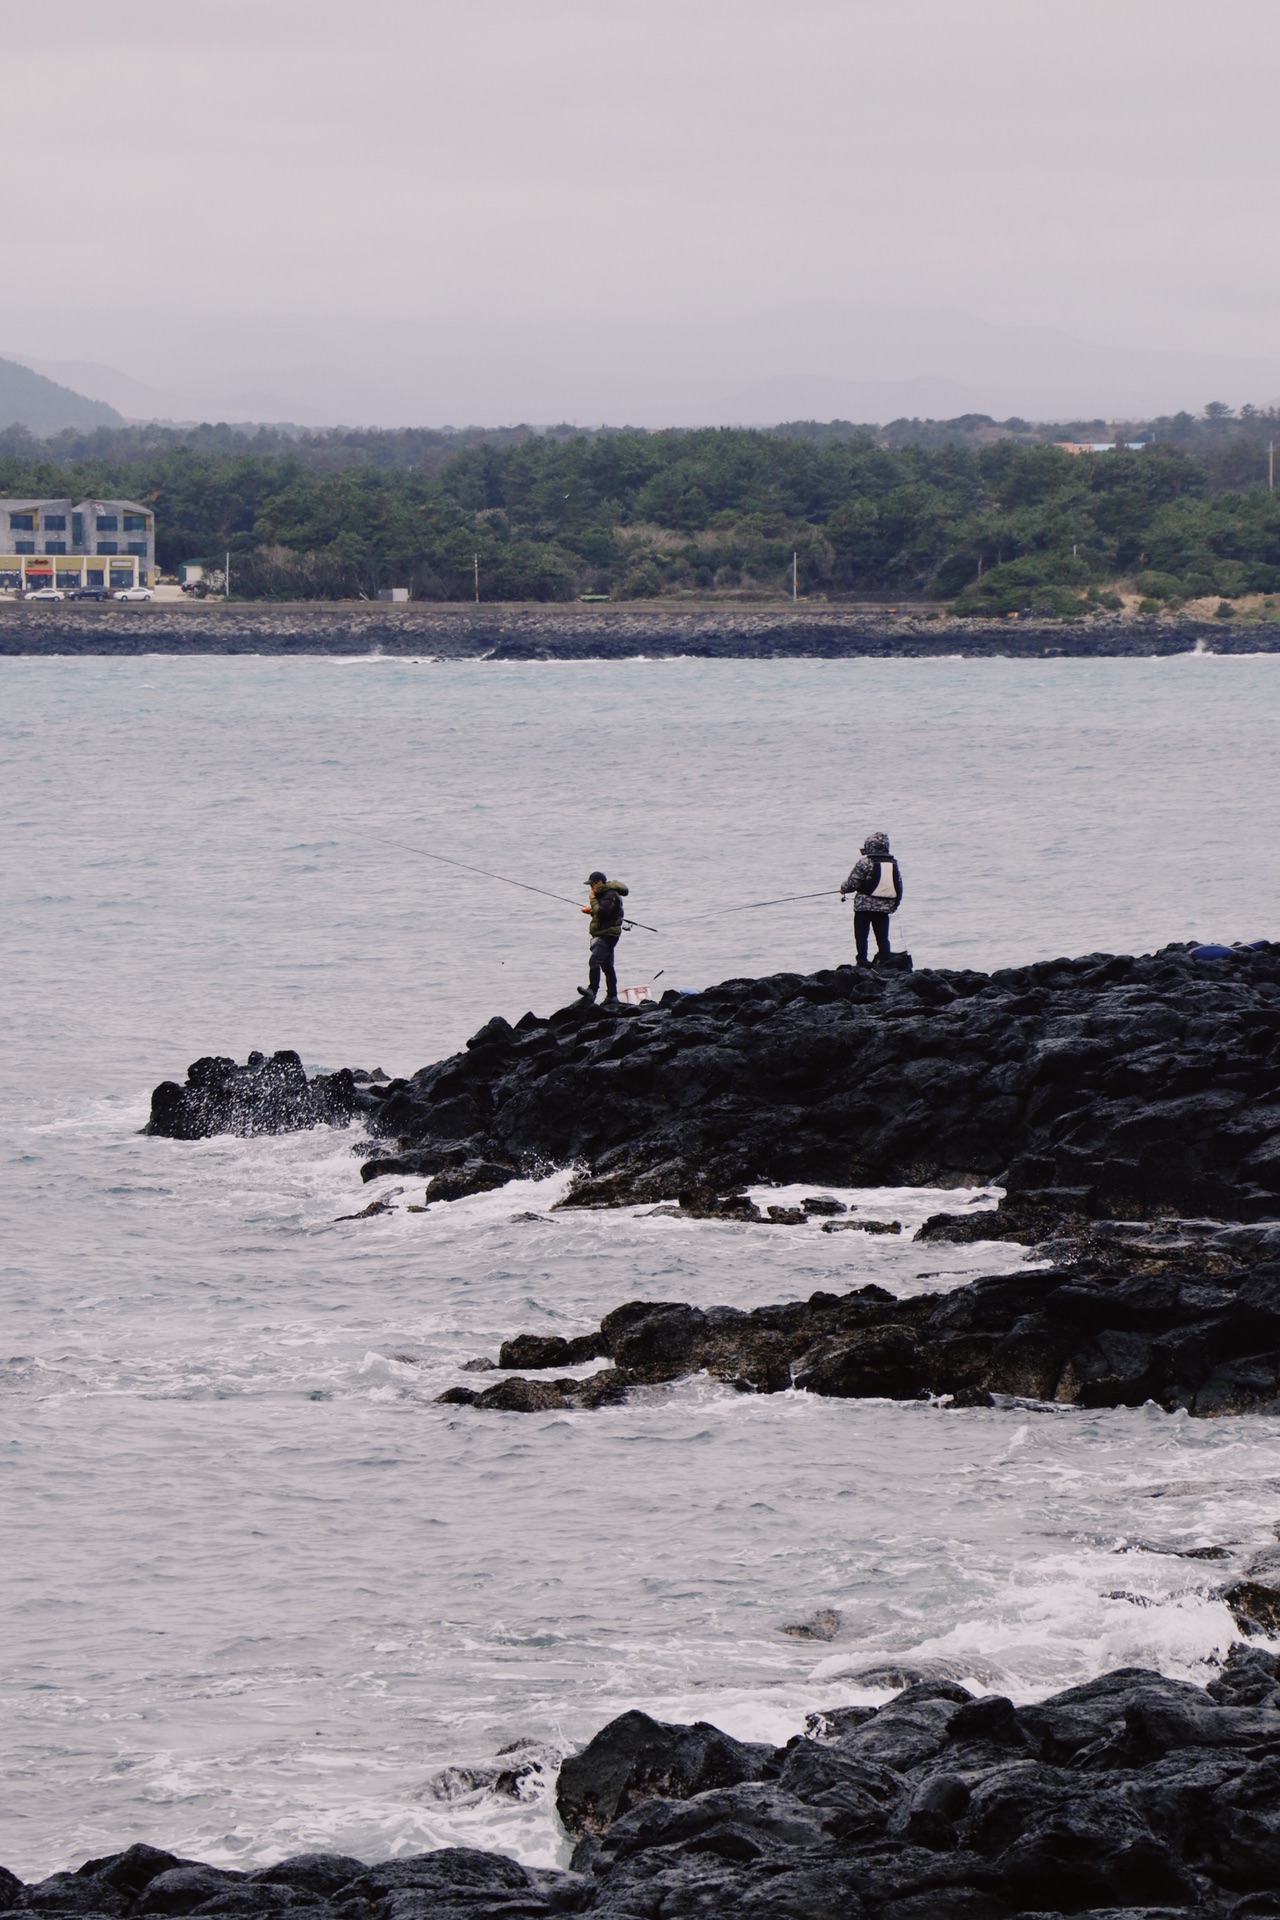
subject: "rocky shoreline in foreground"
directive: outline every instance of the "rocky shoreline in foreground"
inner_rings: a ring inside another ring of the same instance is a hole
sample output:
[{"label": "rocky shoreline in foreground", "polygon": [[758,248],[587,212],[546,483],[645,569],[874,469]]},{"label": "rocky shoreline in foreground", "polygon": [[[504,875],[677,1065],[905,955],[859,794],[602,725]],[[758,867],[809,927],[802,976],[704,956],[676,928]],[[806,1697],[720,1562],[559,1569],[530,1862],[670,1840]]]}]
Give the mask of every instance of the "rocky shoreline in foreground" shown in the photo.
[{"label": "rocky shoreline in foreground", "polygon": [[0,656],[186,654],[344,655],[370,653],[450,660],[593,660],[674,657],[753,659],[786,658],[924,658],[933,657],[1088,658],[1169,656],[1196,651],[1249,654],[1280,651],[1280,624],[1107,613],[1079,621],[963,618],[924,611],[776,603],[707,605],[631,602],[604,605],[416,603],[398,607],[379,603],[224,603],[207,602],[134,605],[0,605]]},{"label": "rocky shoreline in foreground", "polygon": [[331,1920],[545,1920],[562,1913],[626,1920],[1020,1920],[1059,1914],[1258,1920],[1280,1914],[1280,1656],[1238,1642],[1207,1690],[1141,1669],[1119,1670],[1030,1706],[937,1679],[912,1683],[881,1707],[844,1707],[810,1715],[806,1731],[779,1747],[737,1741],[709,1724],[666,1725],[633,1710],[610,1723],[559,1769],[556,1810],[575,1847],[569,1870],[529,1869],[502,1855],[452,1847],[371,1866],[351,1857],[313,1852],[250,1872],[227,1871],[141,1845],[27,1886],[0,1868],[0,1916],[64,1915],[86,1920],[196,1915],[269,1920],[286,1913]]}]

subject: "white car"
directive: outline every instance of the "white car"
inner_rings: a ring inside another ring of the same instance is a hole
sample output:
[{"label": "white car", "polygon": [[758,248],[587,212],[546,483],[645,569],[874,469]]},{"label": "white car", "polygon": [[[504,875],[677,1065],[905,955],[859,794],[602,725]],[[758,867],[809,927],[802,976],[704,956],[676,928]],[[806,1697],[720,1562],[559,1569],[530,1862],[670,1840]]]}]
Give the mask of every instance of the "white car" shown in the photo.
[{"label": "white car", "polygon": [[54,587],[42,587],[42,588],[26,590],[23,598],[29,601],[62,602],[66,597],[63,591]]},{"label": "white car", "polygon": [[131,602],[144,601],[150,601],[153,597],[151,589],[141,586],[133,586],[115,591],[112,596],[115,600]]}]

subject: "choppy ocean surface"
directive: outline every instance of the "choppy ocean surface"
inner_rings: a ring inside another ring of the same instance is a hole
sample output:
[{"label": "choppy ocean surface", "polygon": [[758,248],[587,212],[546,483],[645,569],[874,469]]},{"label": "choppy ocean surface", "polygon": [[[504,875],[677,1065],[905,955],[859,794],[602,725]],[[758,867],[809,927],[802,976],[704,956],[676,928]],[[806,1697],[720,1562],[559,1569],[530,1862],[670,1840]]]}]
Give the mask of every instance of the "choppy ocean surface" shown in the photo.
[{"label": "choppy ocean surface", "polygon": [[[503,666],[382,660],[0,661],[3,814],[0,1139],[0,1860],[27,1878],[140,1838],[231,1865],[323,1845],[371,1858],[463,1841],[546,1863],[565,1855],[546,1788],[556,1755],[629,1706],[781,1740],[821,1705],[885,1697],[896,1670],[926,1664],[1024,1698],[1124,1662],[1200,1679],[1234,1634],[1217,1589],[1280,1518],[1280,1423],[1048,1409],[971,1410],[743,1396],[698,1379],[599,1413],[485,1416],[432,1404],[463,1363],[519,1329],[582,1331],[626,1298],[750,1304],[875,1281],[895,1289],[947,1286],[1025,1257],[1010,1246],[952,1248],[625,1213],[556,1215],[557,1178],[410,1215],[420,1183],[382,1181],[396,1212],[338,1224],[368,1200],[350,1131],[184,1145],[140,1137],[150,1087],[201,1054],[295,1045],[310,1065],[410,1070],[452,1049],[494,1012],[550,1011],[583,976],[584,922],[565,907],[423,859],[421,847],[573,897],[597,863],[630,882],[634,913],[662,930],[623,943],[622,980],[694,987],[735,975],[848,959],[849,918],[834,897],[744,914],[743,902],[837,886],[869,828],[889,829],[908,885],[895,933],[921,964],[992,966],[1065,952],[1149,949],[1172,939],[1275,937],[1280,910],[1275,754],[1280,660],[1184,657],[1160,662],[647,662]],[[857,1195],[909,1228],[942,1205],[991,1205],[993,1193]],[[833,1640],[785,1633],[825,1609],[841,1617]],[[512,1795],[484,1790],[484,1770],[528,1764]]]}]

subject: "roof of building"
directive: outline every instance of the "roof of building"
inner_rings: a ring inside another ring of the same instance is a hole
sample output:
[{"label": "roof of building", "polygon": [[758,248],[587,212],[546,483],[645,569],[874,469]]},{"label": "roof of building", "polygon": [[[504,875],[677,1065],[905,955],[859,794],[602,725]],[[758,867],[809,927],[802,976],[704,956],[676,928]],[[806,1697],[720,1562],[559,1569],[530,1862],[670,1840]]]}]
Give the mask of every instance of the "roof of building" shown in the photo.
[{"label": "roof of building", "polygon": [[103,509],[108,508],[153,515],[154,509],[144,503],[118,497],[92,496],[78,501],[69,496],[34,496],[12,497],[0,496],[0,512],[58,509],[65,508],[70,511]]}]

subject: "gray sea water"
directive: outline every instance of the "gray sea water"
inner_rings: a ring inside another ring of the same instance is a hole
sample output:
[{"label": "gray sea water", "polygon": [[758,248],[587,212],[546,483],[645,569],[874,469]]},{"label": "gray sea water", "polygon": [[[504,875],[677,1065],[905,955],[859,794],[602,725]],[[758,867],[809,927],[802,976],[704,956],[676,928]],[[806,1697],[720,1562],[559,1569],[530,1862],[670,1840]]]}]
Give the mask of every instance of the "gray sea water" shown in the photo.
[{"label": "gray sea water", "polygon": [[[1277,934],[1280,858],[1274,767],[1280,660],[1188,657],[1160,662],[646,662],[582,665],[166,658],[0,661],[0,1036],[0,1860],[27,1878],[141,1838],[222,1863],[256,1863],[316,1845],[373,1857],[463,1840],[545,1863],[565,1856],[547,1789],[557,1753],[630,1705],[780,1740],[821,1705],[885,1697],[893,1670],[929,1663],[1024,1699],[1124,1661],[1203,1679],[1233,1633],[1218,1590],[1231,1565],[1179,1557],[1187,1547],[1225,1546],[1237,1560],[1270,1538],[1280,1512],[1280,1427],[1269,1418],[1199,1423],[1150,1411],[971,1410],[738,1395],[698,1379],[590,1415],[482,1416],[433,1404],[461,1363],[519,1329],[578,1331],[638,1295],[746,1305],[874,1280],[899,1290],[948,1285],[1023,1259],[1023,1252],[612,1214],[554,1215],[561,1177],[410,1215],[418,1186],[386,1180],[394,1213],[338,1224],[365,1201],[353,1131],[184,1145],[141,1137],[150,1087],[201,1054],[296,1045],[310,1066],[410,1070],[453,1048],[494,1012],[551,1011],[583,976],[584,924],[573,909],[423,859],[418,846],[575,898],[597,863],[630,881],[634,913],[663,931],[625,940],[622,980],[697,988],[726,976],[848,959],[849,918],[834,897],[742,914],[743,902],[837,886],[869,828],[890,830],[908,887],[896,934],[921,963],[987,967],[1053,954]],[[941,1205],[991,1205],[993,1193],[858,1195],[910,1227]],[[512,1797],[465,1777],[517,1742],[532,1766]],[[785,1633],[823,1608],[841,1616],[829,1642]]]}]

